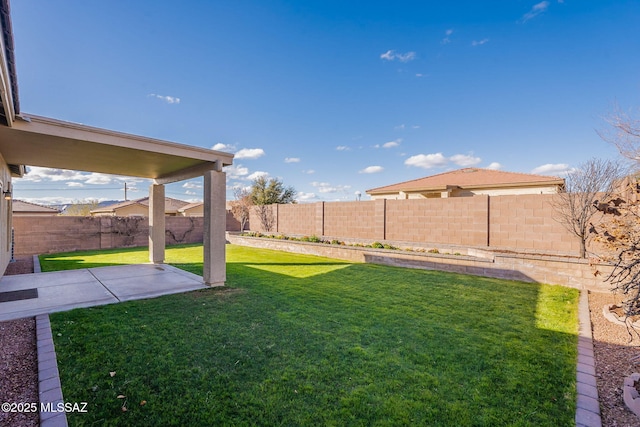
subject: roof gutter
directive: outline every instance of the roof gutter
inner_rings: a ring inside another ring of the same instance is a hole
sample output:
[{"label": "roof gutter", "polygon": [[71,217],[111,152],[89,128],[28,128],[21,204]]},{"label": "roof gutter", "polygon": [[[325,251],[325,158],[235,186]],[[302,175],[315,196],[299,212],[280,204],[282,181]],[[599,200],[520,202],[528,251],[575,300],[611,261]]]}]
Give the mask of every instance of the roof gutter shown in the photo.
[{"label": "roof gutter", "polygon": [[17,77],[15,65],[14,45],[10,13],[9,0],[0,0],[0,25],[1,29],[0,42],[0,99],[7,126],[12,127],[16,117],[20,113],[18,96]]}]

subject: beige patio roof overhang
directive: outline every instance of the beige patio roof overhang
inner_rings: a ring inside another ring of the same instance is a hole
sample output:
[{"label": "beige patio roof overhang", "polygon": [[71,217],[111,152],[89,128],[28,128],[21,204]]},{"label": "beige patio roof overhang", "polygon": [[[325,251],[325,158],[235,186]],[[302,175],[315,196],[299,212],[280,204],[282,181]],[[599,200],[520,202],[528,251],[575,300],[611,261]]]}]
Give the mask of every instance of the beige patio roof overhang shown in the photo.
[{"label": "beige patio roof overhang", "polygon": [[38,166],[154,179],[155,184],[163,184],[197,177],[210,170],[220,171],[222,167],[231,165],[233,158],[232,154],[129,134],[24,113],[13,122],[13,127],[0,126],[0,151],[8,164]]},{"label": "beige patio roof overhang", "polygon": [[164,184],[204,176],[204,243],[203,274],[204,282],[211,285],[222,285],[226,279],[225,253],[226,209],[226,180],[221,168],[232,164],[232,154],[129,134],[23,113],[14,120],[11,126],[0,126],[0,152],[15,174],[20,175],[24,165],[94,172],[153,179],[149,194],[149,250],[150,262],[164,263],[165,245],[165,197]]}]

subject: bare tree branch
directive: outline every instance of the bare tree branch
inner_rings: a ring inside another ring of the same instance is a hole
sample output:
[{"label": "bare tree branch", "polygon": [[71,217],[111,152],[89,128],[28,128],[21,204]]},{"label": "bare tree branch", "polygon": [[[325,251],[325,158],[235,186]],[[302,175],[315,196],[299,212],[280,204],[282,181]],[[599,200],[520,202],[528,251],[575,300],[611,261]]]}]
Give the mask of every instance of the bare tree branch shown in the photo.
[{"label": "bare tree branch", "polygon": [[552,205],[556,213],[556,219],[570,232],[580,238],[580,254],[581,258],[586,258],[586,246],[593,224],[594,218],[604,206],[600,206],[601,201],[610,199],[617,184],[622,179],[625,170],[619,162],[594,158],[579,165],[577,169],[568,175],[565,181],[565,190],[558,194]]}]

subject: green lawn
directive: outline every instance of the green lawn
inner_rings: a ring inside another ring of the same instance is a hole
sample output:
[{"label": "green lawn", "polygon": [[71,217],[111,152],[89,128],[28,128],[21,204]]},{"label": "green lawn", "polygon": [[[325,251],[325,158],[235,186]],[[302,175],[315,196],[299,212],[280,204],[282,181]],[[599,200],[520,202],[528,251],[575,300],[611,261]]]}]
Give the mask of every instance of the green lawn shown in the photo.
[{"label": "green lawn", "polygon": [[[577,290],[560,287],[366,264],[350,264],[337,260],[234,246],[227,246],[227,287],[54,314],[51,318],[64,395],[66,402],[89,402],[89,414],[69,414],[70,425],[185,426],[189,425],[339,426],[401,425],[456,426],[574,426],[577,337]],[[147,261],[146,248],[133,250],[42,256],[43,270]],[[202,246],[187,246],[167,249],[168,262],[194,272],[202,272]]]}]

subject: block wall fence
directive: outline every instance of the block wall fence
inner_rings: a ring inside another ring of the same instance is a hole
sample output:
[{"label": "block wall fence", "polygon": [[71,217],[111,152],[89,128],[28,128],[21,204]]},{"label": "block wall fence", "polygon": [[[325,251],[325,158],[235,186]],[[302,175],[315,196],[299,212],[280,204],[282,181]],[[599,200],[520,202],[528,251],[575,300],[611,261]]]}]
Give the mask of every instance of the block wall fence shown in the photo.
[{"label": "block wall fence", "polygon": [[[579,241],[554,219],[554,211],[551,205],[552,195],[522,195],[518,196],[481,196],[445,199],[356,201],[352,202],[322,202],[307,204],[271,205],[276,224],[271,232],[296,236],[313,235],[327,239],[336,239],[352,243],[370,243],[375,241],[428,247],[449,246],[479,247],[497,251],[530,252],[550,255],[575,256],[579,255]],[[24,255],[79,250],[88,250],[148,245],[148,219],[143,217],[74,217],[70,216],[32,217],[15,216],[13,220],[14,234],[14,255]],[[167,244],[202,242],[203,220],[197,217],[166,217]],[[263,232],[259,218],[252,211],[249,222],[250,230]],[[227,211],[227,231],[239,231],[241,225]]]},{"label": "block wall fence", "polygon": [[[149,227],[147,217],[92,217],[58,216],[43,217],[13,216],[14,238],[14,255],[17,256],[83,250],[95,250],[126,247],[147,246]],[[178,217],[166,216],[166,245],[185,243],[201,243],[203,239],[203,217]],[[230,212],[227,212],[227,231],[239,231],[240,225],[233,217]]]},{"label": "block wall fence", "polygon": [[[579,241],[554,218],[554,211],[551,203],[555,195],[516,195],[512,196],[481,196],[440,199],[383,200],[351,202],[322,202],[307,204],[271,205],[276,227],[269,232],[290,235],[313,235],[327,239],[333,238],[346,241],[372,241],[400,242],[410,244],[451,245],[488,248],[497,250],[579,256]],[[257,215],[252,211],[249,222],[251,231],[265,232]]]}]

